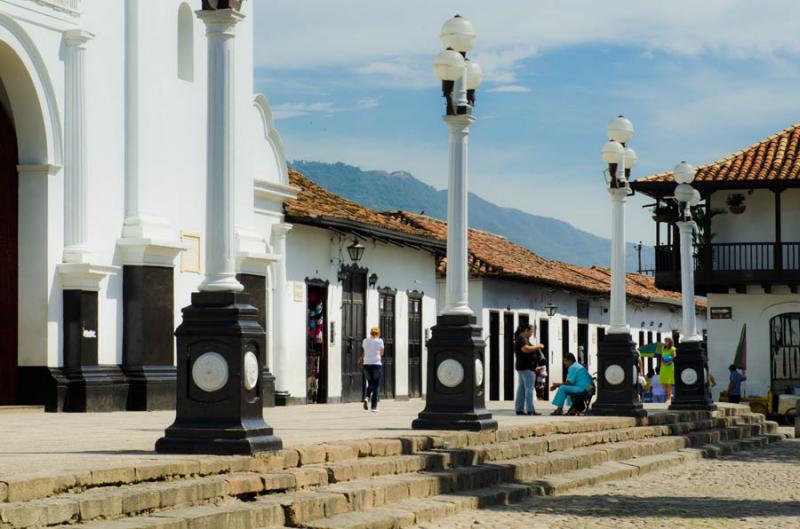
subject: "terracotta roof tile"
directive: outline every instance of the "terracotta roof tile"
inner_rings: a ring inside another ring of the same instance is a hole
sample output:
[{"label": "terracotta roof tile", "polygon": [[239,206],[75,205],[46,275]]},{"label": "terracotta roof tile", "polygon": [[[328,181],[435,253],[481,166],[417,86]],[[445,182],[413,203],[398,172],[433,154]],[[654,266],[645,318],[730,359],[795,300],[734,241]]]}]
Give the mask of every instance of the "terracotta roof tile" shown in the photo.
[{"label": "terracotta roof tile", "polygon": [[[609,294],[611,285],[609,270],[599,267],[586,268],[554,260],[548,260],[519,245],[513,243],[504,237],[477,229],[469,229],[469,264],[472,274],[487,277],[510,278],[536,282],[551,286],[603,295]],[[287,216],[297,219],[337,219],[353,221],[366,226],[372,226],[440,241],[446,241],[447,227],[445,222],[431,217],[402,211],[375,211],[343,198],[326,190],[296,171],[289,169],[290,184],[300,189],[297,199],[286,201],[284,208]],[[656,289],[652,277],[636,274],[628,274],[627,290],[628,296],[645,301],[666,299],[679,302],[681,296],[674,292]],[[437,272],[442,273],[446,272],[447,260],[442,255],[437,262]]]},{"label": "terracotta roof tile", "polygon": [[[800,180],[800,124],[795,124],[748,147],[714,162],[698,167],[695,183],[768,181],[783,180]],[[674,182],[672,172],[664,172],[636,180],[634,185],[665,182]]]}]

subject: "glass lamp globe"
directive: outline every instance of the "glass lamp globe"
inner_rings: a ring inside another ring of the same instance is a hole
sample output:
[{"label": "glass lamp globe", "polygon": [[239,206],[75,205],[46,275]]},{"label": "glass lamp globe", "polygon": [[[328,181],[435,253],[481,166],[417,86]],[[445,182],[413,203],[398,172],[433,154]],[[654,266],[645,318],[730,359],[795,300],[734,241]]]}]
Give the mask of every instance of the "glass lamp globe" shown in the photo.
[{"label": "glass lamp globe", "polygon": [[694,189],[692,198],[687,202],[690,207],[694,207],[698,205],[701,201],[701,196],[698,190]]},{"label": "glass lamp globe", "polygon": [[473,48],[476,39],[476,35],[471,22],[459,15],[457,15],[444,23],[441,30],[440,36],[445,48],[451,48],[458,52],[467,52]]},{"label": "glass lamp globe", "polygon": [[624,149],[621,144],[615,141],[608,141],[603,147],[601,152],[603,160],[608,164],[618,164],[621,160],[624,154]]},{"label": "glass lamp globe", "polygon": [[609,123],[607,131],[608,131],[608,139],[621,143],[625,143],[633,136],[634,130],[633,126],[630,120],[620,115]]},{"label": "glass lamp globe", "polygon": [[695,190],[688,184],[678,184],[674,192],[674,197],[678,202],[687,203],[691,201],[695,195]]},{"label": "glass lamp globe", "polygon": [[624,161],[625,169],[631,169],[635,166],[637,161],[638,161],[638,157],[635,152],[632,148],[626,147],[624,150]]},{"label": "glass lamp globe", "polygon": [[483,80],[483,74],[482,70],[478,64],[470,60],[466,60],[467,84],[466,88],[469,90],[476,90],[481,84]]},{"label": "glass lamp globe", "polygon": [[676,165],[673,171],[674,179],[678,184],[688,184],[692,183],[695,177],[696,172],[696,168],[690,164],[683,161]]},{"label": "glass lamp globe", "polygon": [[439,79],[443,81],[454,81],[463,75],[465,64],[465,60],[461,54],[451,49],[447,49],[439,53],[435,58],[433,65],[434,72]]}]

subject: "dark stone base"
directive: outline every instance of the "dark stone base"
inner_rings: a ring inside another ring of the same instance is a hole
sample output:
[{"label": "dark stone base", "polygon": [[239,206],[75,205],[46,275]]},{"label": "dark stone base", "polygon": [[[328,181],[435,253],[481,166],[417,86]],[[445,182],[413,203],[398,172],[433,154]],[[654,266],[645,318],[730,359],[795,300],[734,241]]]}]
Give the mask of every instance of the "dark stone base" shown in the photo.
[{"label": "dark stone base", "polygon": [[[497,429],[498,425],[489,411],[485,407],[485,379],[480,384],[476,384],[475,360],[483,358],[486,345],[481,336],[483,330],[476,325],[474,316],[464,316],[442,315],[437,318],[437,323],[432,329],[432,337],[428,344],[427,383],[426,407],[412,423],[412,429],[441,430],[458,430],[477,431]],[[444,386],[438,379],[436,373],[439,363],[452,358],[460,363],[464,372],[463,381],[454,388]]]},{"label": "dark stone base", "polygon": [[159,453],[182,454],[239,455],[252,455],[259,452],[280,450],[283,446],[281,438],[274,436],[272,427],[253,428],[246,420],[238,423],[212,423],[207,425],[197,424],[193,426],[188,424],[179,427],[171,426],[167,431],[167,436],[161,438],[156,442],[155,450]]},{"label": "dark stone base", "polygon": [[262,372],[263,396],[263,407],[267,407],[271,408],[276,406],[275,377],[268,369],[264,368]]},{"label": "dark stone base", "polygon": [[128,378],[129,390],[127,401],[127,409],[131,411],[144,411],[167,410],[175,409],[176,395],[176,368],[172,366],[140,366],[130,367],[122,366]]},{"label": "dark stone base", "polygon": [[129,389],[125,375],[117,365],[69,367],[61,369],[66,382],[66,391],[63,408],[64,412],[98,412],[125,411]]},{"label": "dark stone base", "polygon": [[[711,398],[706,379],[707,363],[707,356],[704,342],[682,342],[677,345],[677,354],[675,358],[675,375],[674,396],[668,409],[676,411],[692,410],[707,411],[713,411],[718,408]],[[683,382],[682,377],[683,370],[693,369],[697,375],[697,380],[692,384],[688,385]]]},{"label": "dark stone base", "polygon": [[47,412],[64,412],[64,403],[66,398],[67,386],[68,381],[60,368],[41,366],[20,366],[18,371],[19,375],[18,394],[18,403],[25,405],[44,405]]},{"label": "dark stone base", "polygon": [[[246,295],[230,292],[202,292],[192,294],[192,305],[183,308],[183,321],[176,331],[178,353],[176,419],[155,446],[157,452],[177,454],[250,455],[260,452],[282,449],[282,440],[273,435],[273,430],[263,419],[263,399],[266,340],[264,331],[258,320],[258,310],[247,303]],[[204,391],[193,382],[191,370],[197,358],[210,350],[224,357],[231,375],[222,387],[210,392]],[[255,351],[262,369],[257,385],[247,390],[242,381],[244,350]]]},{"label": "dark stone base", "polygon": [[[589,412],[590,415],[609,416],[627,416],[639,418],[647,417],[647,413],[641,402],[637,402],[635,388],[637,381],[633,379],[633,369],[637,364],[639,355],[635,344],[629,334],[607,334],[598,345],[597,397]],[[625,378],[621,384],[613,385],[606,381],[605,376],[606,368],[612,365],[619,365],[625,374]]]}]

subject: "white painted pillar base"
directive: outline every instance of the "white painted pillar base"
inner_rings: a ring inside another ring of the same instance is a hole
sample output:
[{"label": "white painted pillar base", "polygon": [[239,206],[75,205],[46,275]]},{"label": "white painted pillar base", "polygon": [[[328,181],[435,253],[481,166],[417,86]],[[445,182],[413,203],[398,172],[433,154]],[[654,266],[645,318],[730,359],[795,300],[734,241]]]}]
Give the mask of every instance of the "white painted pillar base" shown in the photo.
[{"label": "white painted pillar base", "polygon": [[474,315],[468,303],[468,282],[469,278],[468,263],[468,144],[469,125],[476,119],[470,115],[448,115],[443,118],[449,129],[449,159],[447,237],[446,299],[443,314],[452,315]]},{"label": "white painted pillar base", "polygon": [[609,193],[611,197],[612,209],[612,231],[611,276],[610,323],[608,334],[630,334],[630,329],[626,321],[626,273],[625,250],[625,204],[627,200],[627,190],[623,188],[610,188]]},{"label": "white painted pillar base", "polygon": [[205,276],[199,287],[200,291],[226,291],[241,292],[243,287],[236,278],[237,251],[234,238],[235,174],[235,115],[236,111],[235,92],[235,25],[245,16],[235,11],[228,9],[215,11],[203,10],[197,12],[197,16],[206,24],[208,44],[208,107],[206,221],[207,241],[205,255]]},{"label": "white painted pillar base", "polygon": [[701,342],[702,338],[697,331],[694,297],[694,276],[692,234],[694,227],[694,221],[682,221],[677,223],[679,229],[680,239],[681,274],[682,308],[682,330],[680,342]]}]

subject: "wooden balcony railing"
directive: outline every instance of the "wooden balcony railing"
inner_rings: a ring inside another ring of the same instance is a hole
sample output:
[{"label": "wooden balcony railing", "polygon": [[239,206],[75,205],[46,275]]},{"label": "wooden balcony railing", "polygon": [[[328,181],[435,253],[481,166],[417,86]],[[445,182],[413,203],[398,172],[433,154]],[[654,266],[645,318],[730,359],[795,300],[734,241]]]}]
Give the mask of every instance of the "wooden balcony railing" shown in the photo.
[{"label": "wooden balcony railing", "polygon": [[[711,286],[723,287],[726,283],[732,285],[753,282],[777,283],[782,281],[800,281],[800,242],[779,243],[744,242],[740,243],[719,243],[695,247],[693,256],[696,286],[700,292]],[[676,247],[669,245],[655,246],[656,284],[666,288],[674,288],[680,284],[680,257]]]}]

